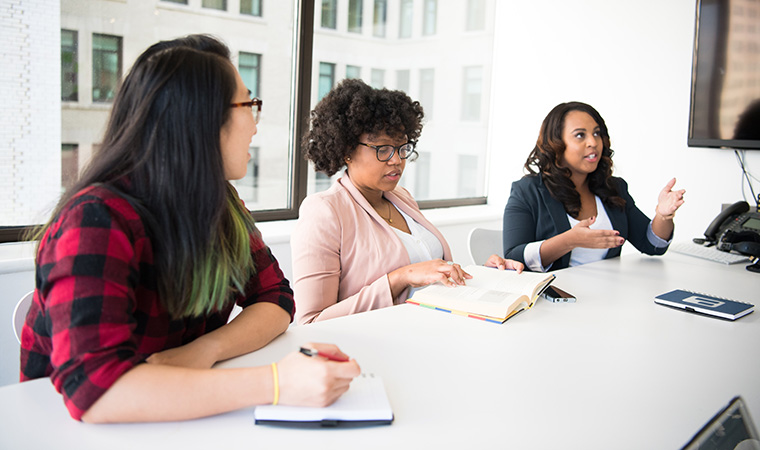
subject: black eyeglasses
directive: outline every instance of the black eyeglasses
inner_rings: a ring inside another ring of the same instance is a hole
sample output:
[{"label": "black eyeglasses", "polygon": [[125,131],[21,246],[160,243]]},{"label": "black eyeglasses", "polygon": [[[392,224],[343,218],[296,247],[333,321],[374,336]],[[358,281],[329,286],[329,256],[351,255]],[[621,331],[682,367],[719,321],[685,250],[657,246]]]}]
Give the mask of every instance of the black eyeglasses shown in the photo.
[{"label": "black eyeglasses", "polygon": [[233,103],[229,105],[232,107],[249,107],[251,108],[255,123],[258,125],[260,117],[262,108],[263,101],[257,98],[253,98],[252,100],[245,102]]},{"label": "black eyeglasses", "polygon": [[371,148],[375,150],[377,159],[382,162],[388,162],[397,150],[400,159],[412,161],[416,160],[418,154],[414,149],[416,144],[412,142],[408,142],[399,146],[395,147],[391,145],[385,145],[377,146],[359,142],[359,144]]}]

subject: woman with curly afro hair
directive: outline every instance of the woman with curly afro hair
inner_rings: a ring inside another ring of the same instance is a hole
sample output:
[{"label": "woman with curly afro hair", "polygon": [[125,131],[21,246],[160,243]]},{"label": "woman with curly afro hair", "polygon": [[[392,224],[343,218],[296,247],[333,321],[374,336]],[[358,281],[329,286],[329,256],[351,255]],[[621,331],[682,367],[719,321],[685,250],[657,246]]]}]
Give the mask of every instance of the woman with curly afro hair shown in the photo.
[{"label": "woman with curly afro hair", "polygon": [[529,175],[514,183],[504,213],[503,237],[505,256],[522,262],[532,271],[554,270],[619,256],[623,244],[627,238],[640,252],[652,255],[664,255],[672,238],[675,212],[683,203],[684,190],[672,191],[676,178],[671,179],[660,192],[654,220],[650,219],[636,207],[623,179],[612,176],[612,151],[607,127],[601,115],[591,106],[579,101],[559,104],[547,115],[541,127],[538,139],[524,166]]},{"label": "woman with curly afro hair", "polygon": [[[410,295],[410,290],[437,282],[450,286],[463,285],[470,276],[451,260],[451,251],[442,234],[422,215],[416,202],[407,190],[398,186],[407,162],[416,159],[415,145],[422,131],[423,108],[403,92],[372,88],[360,80],[344,80],[321,100],[311,114],[311,129],[303,138],[304,156],[314,163],[316,170],[331,176],[346,166],[345,173],[329,190],[306,197],[300,208],[299,219],[291,238],[296,316],[298,323],[307,323],[390,306],[404,302]],[[522,270],[522,264],[492,255],[489,265]]]}]

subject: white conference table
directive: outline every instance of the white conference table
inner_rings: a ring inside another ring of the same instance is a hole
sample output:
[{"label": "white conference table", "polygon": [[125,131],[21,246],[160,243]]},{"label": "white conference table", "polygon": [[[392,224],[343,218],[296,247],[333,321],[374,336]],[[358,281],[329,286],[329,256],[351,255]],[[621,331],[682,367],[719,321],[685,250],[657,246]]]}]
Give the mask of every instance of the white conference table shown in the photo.
[{"label": "white conference table", "polygon": [[358,429],[286,429],[253,424],[252,408],[199,420],[153,424],[88,425],[72,420],[47,378],[0,388],[0,448],[162,449],[175,448],[406,448],[421,446],[427,448],[610,449],[679,449],[696,431],[735,395],[743,395],[756,422],[760,419],[760,317],[758,311],[733,322],[696,315],[654,304],[654,296],[679,287],[757,304],[760,275],[746,271],[743,264],[727,266],[672,253],[663,257],[631,255],[556,272],[555,284],[579,297],[577,303],[555,304],[540,299],[533,308],[502,324],[493,324],[410,305],[404,305],[290,329],[264,349],[220,364],[219,368],[267,364],[309,341],[332,342],[357,359],[364,371],[382,375],[396,417],[393,425]]}]

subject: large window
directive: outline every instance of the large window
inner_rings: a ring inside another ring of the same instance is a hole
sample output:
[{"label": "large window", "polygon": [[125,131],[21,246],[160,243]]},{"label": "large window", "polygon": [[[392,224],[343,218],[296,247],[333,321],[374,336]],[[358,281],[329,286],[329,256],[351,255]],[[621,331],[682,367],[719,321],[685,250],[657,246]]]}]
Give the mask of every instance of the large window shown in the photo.
[{"label": "large window", "polygon": [[348,19],[348,31],[354,33],[362,33],[363,9],[363,0],[349,0]]},{"label": "large window", "polygon": [[373,35],[376,37],[386,37],[387,6],[387,0],[374,0],[373,30]]},{"label": "large window", "polygon": [[226,0],[202,0],[202,6],[205,8],[226,11],[227,7],[227,3]]},{"label": "large window", "polygon": [[346,65],[346,78],[349,79],[357,79],[361,78],[361,67],[352,65]]},{"label": "large window", "polygon": [[476,31],[485,29],[486,15],[485,4],[485,0],[467,0],[466,29],[468,31]]},{"label": "large window", "polygon": [[403,91],[408,93],[410,88],[410,70],[408,69],[396,70],[396,89]]},{"label": "large window", "polygon": [[337,0],[321,0],[321,28],[336,29],[337,25]]},{"label": "large window", "polygon": [[239,72],[244,83],[251,92],[251,97],[261,97],[260,88],[261,59],[261,55],[253,53],[241,52],[240,51],[238,65],[239,63]]},{"label": "large window", "polygon": [[321,100],[333,87],[335,80],[335,64],[331,63],[321,62],[319,64],[318,98]]},{"label": "large window", "polygon": [[434,116],[433,112],[434,110],[435,86],[435,69],[431,68],[425,68],[420,70],[419,100],[424,109],[427,120],[432,120]]},{"label": "large window", "polygon": [[[356,1],[278,0],[267,11],[266,20],[250,20],[250,15],[261,15],[264,2],[260,0],[229,2],[150,0],[135,2],[104,0],[60,0],[60,16],[46,13],[51,3],[19,2],[24,16],[40,21],[31,35],[4,29],[0,54],[7,61],[21,51],[22,63],[3,66],[13,76],[0,79],[6,100],[0,107],[4,132],[3,157],[16,163],[0,165],[0,241],[16,240],[23,225],[45,223],[60,194],[97,152],[119,82],[141,51],[157,41],[200,32],[222,36],[228,44],[241,74],[253,94],[265,99],[259,130],[252,140],[251,161],[245,179],[234,182],[247,206],[259,221],[295,218],[301,201],[308,193],[328,187],[334,180],[311,170],[301,156],[300,144],[309,110],[343,77],[364,79],[368,84],[403,90],[425,107],[424,129],[417,148],[422,158],[408,165],[402,182],[425,207],[484,203],[484,165],[471,166],[473,186],[453,181],[461,179],[456,163],[462,154],[474,161],[486,161],[492,49],[492,25],[485,21],[485,33],[469,34],[465,40],[458,38],[469,0],[449,0],[437,4],[436,27],[450,31],[423,39],[358,39],[346,22],[337,22],[337,13],[356,24],[361,3],[368,15],[361,20],[373,28],[365,33],[385,37],[388,30],[400,30],[401,1],[373,0]],[[54,92],[53,104],[27,114],[29,92]],[[466,98],[478,91],[466,68],[480,67],[479,108]],[[424,25],[428,2],[414,1],[415,26]],[[206,6],[240,9],[240,14],[222,14]],[[464,118],[477,109],[481,119],[464,123]],[[494,0],[485,0],[486,7],[492,9]],[[322,24],[333,27],[323,33]],[[294,54],[302,48],[313,50]],[[293,14],[297,5],[301,14]]]},{"label": "large window", "polygon": [[240,0],[240,13],[242,14],[260,17],[262,16],[262,0]]},{"label": "large window", "polygon": [[412,36],[413,20],[413,0],[401,0],[400,7],[400,15],[399,34],[399,38],[408,38]]},{"label": "large window", "polygon": [[61,30],[61,100],[74,102],[78,101],[78,49],[77,32],[72,30],[64,30]]},{"label": "large window", "polygon": [[423,31],[422,35],[428,36],[436,34],[437,10],[437,0],[424,0]]},{"label": "large window", "polygon": [[385,83],[385,71],[382,69],[373,68],[371,71],[371,79],[369,84],[376,89],[380,89],[384,87]]},{"label": "large window", "polygon": [[113,100],[119,81],[121,77],[122,41],[121,37],[102,34],[93,34],[92,41],[92,100],[95,102],[109,102]]},{"label": "large window", "polygon": [[464,67],[464,77],[463,96],[462,119],[468,121],[480,119],[481,98],[482,94],[482,67]]}]

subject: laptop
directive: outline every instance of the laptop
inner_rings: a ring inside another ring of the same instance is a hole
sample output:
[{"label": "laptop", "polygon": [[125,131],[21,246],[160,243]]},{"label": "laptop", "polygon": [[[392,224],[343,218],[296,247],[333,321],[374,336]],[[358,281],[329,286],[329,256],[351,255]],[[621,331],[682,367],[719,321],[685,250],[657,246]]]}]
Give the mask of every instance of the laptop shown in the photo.
[{"label": "laptop", "polygon": [[760,438],[745,403],[741,397],[737,396],[733,398],[729,404],[720,411],[684,446],[681,450],[760,450]]}]

